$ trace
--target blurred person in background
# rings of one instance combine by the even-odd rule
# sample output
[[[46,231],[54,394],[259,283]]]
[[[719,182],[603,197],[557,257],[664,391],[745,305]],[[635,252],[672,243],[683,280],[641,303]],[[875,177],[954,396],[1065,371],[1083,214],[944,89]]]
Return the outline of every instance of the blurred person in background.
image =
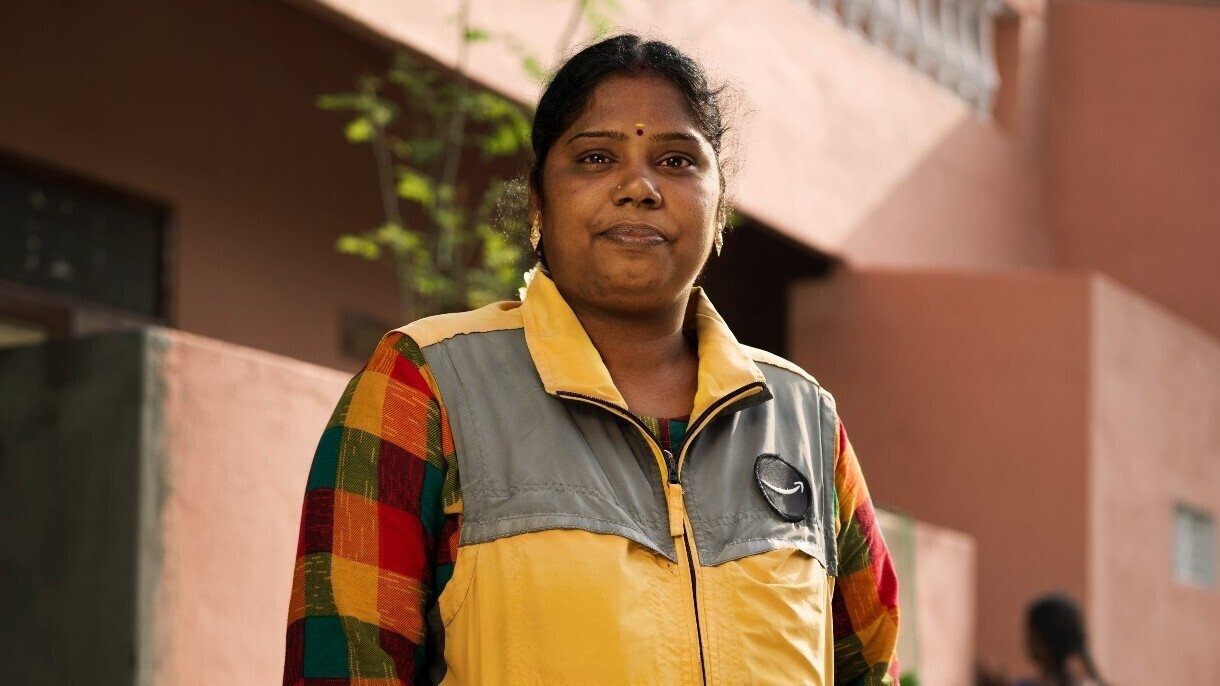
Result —
[[[976,675],[976,686],[1078,686],[1105,686],[1090,654],[1083,618],[1078,606],[1071,598],[1062,594],[1049,594],[1031,601],[1026,610],[1025,637],[1027,654],[1038,674],[1031,679],[1021,679],[1011,683],[1001,672],[979,665]]]
[[[1090,653],[1083,618],[1077,604],[1066,595],[1052,594],[1035,599],[1027,608],[1026,623],[1026,647],[1029,657],[1040,673],[1034,680],[1018,682],[1019,686],[1104,686]]]
[[[720,90],[710,87],[701,67],[671,45],[623,34],[585,48],[558,70],[539,102],[531,136],[535,157],[529,176],[531,244],[541,264],[522,301],[417,321],[389,334],[348,387],[320,441],[308,480],[289,617],[284,684],[607,684],[734,683],[895,685],[898,583],[859,466],[831,397],[809,374],[782,358],[739,344],[695,281],[709,258],[720,251],[727,211]]]

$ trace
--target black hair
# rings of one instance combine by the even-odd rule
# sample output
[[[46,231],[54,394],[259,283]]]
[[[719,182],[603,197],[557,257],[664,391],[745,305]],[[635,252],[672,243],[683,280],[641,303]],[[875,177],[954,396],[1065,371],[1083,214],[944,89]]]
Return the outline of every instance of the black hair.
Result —
[[[1051,594],[1039,598],[1030,603],[1027,610],[1027,627],[1029,634],[1045,652],[1047,663],[1042,666],[1049,670],[1048,676],[1065,685],[1068,679],[1067,664],[1072,657],[1079,657],[1091,679],[1101,682],[1089,650],[1082,615],[1076,603],[1069,597],[1059,594]]]
[[[672,45],[658,40],[645,40],[635,34],[621,34],[600,41],[583,49],[567,60],[550,81],[540,99],[534,116],[531,139],[534,156],[528,175],[529,190],[541,200],[544,165],[549,152],[560,135],[569,128],[584,111],[596,87],[608,77],[618,75],[630,76],[649,75],[662,77],[674,85],[684,98],[686,107],[698,130],[710,143],[719,160],[727,128],[722,118],[720,97],[724,87],[710,87],[706,74],[699,64]]]

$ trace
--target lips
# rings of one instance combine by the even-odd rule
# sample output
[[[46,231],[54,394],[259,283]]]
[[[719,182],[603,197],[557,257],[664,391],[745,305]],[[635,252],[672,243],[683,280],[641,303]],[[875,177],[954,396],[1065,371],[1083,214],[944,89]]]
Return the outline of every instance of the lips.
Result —
[[[600,237],[625,247],[647,247],[661,244],[666,242],[667,238],[656,228],[646,224],[622,223],[612,226],[599,234]]]

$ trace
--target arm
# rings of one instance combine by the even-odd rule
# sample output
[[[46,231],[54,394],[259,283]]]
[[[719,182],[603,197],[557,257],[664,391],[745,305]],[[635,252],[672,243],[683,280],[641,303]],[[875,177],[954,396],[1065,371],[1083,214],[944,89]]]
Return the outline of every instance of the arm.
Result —
[[[855,686],[889,686],[897,683],[898,587],[892,560],[875,519],[873,507],[855,454],[849,442],[843,424],[839,422],[836,442],[835,481],[837,504],[837,543],[839,568],[832,599],[834,620],[835,668],[835,684]]]
[[[432,376],[417,345],[402,333],[387,334],[366,366],[349,384],[320,440],[308,479],[289,611],[284,685],[365,683],[392,686],[411,684],[424,672],[430,648],[424,620],[451,571],[460,499],[457,489],[457,470],[448,422]]]

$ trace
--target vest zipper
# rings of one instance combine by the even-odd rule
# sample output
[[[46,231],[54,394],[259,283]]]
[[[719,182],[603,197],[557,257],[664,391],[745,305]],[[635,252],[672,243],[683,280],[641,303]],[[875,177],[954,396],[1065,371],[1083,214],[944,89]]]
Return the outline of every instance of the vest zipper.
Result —
[[[712,418],[729,408],[735,403],[751,396],[766,387],[764,383],[756,382],[741,387],[717,400],[690,426],[684,436],[679,455],[676,460],[670,450],[661,450],[648,426],[637,415],[614,404],[591,396],[558,390],[556,396],[581,400],[604,408],[633,422],[647,440],[660,454],[665,470],[671,536],[675,539],[681,537],[689,570],[702,684],[708,684],[699,610],[696,554],[693,549],[694,537],[684,503],[684,496],[680,479],[680,471],[694,436],[705,427]]]
[[[676,477],[676,462],[672,465],[665,459],[663,453],[652,434],[652,430],[648,426],[639,416],[613,403],[592,396],[566,391],[558,391],[554,394],[559,397],[579,400],[598,406],[632,422],[646,440],[650,448],[655,448],[654,457],[658,455],[663,456],[659,466],[663,479],[668,480]]]
[[[755,382],[741,387],[717,400],[700,416],[688,428],[684,436],[682,446],[676,464],[676,468],[679,473],[695,436],[717,415],[729,409],[734,405],[751,397],[765,388],[766,384],[762,382]]]
[[[702,637],[702,628],[699,616],[698,585],[695,556],[693,550],[693,532],[689,530],[684,521],[685,547],[690,573],[695,621],[699,650],[700,666],[702,682],[705,686],[708,682],[705,658]]]
[[[672,461],[672,453],[667,460],[664,453],[656,442],[649,427],[634,413],[615,404],[596,397],[568,391],[555,391],[557,397],[580,400],[603,408],[632,422],[646,438],[651,447],[656,447],[661,454],[667,483],[679,483],[680,470],[693,437],[706,426],[710,420],[736,403],[754,395],[766,387],[764,382],[755,382],[741,387],[723,396],[715,402],[689,426],[683,438],[683,446],[676,461]]]

